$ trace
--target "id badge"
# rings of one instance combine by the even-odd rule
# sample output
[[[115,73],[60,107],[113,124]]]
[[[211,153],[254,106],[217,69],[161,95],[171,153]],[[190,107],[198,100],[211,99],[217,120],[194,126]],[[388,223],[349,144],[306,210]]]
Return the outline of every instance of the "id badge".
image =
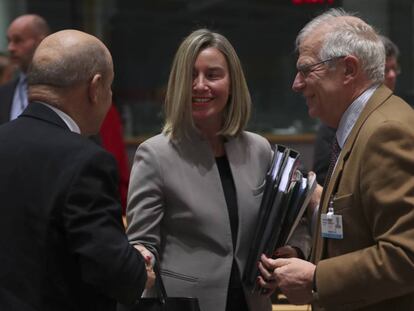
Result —
[[[328,213],[326,214],[321,214],[321,233],[322,237],[326,238],[337,239],[343,239],[343,232],[342,215],[337,215],[332,213]]]

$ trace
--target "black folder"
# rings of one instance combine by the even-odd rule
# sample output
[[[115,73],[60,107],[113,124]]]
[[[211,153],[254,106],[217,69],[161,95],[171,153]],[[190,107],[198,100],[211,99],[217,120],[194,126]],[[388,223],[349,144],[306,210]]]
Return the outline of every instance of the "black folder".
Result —
[[[259,213],[255,234],[252,242],[243,276],[243,282],[249,288],[254,289],[256,284],[256,280],[260,273],[257,266],[257,263],[263,253],[272,258],[275,249],[285,244],[293,231],[292,226],[296,226],[298,222],[297,218],[303,214],[305,201],[310,201],[306,199],[307,190],[307,186],[303,189],[303,183],[307,184],[306,180],[297,169],[299,162],[299,152],[281,145],[276,145],[271,166],[266,175],[266,182]]]
[[[280,247],[286,244],[289,240],[304,214],[307,207],[309,203],[311,196],[315,189],[317,184],[316,180],[316,176],[313,172],[309,173],[307,177],[303,177],[301,172],[296,170],[297,177],[295,188],[292,192],[292,197],[289,203],[287,214],[282,227],[282,232],[280,236],[279,242],[277,243],[276,248]]]

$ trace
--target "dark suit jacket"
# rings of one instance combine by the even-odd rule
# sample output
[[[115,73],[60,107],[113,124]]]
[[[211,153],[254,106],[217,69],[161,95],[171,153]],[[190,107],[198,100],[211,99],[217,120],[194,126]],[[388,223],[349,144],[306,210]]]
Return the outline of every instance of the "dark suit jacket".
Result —
[[[114,310],[116,300],[126,303],[134,301],[142,292],[146,279],[145,265],[141,255],[128,243],[121,220],[121,208],[117,192],[117,177],[115,160],[108,153],[89,140],[69,130],[63,121],[49,108],[39,103],[32,103],[19,118],[0,126],[0,196],[1,200],[0,237],[0,310],[89,310]]]
[[[414,259],[414,111],[406,103],[396,96],[386,86],[381,86],[374,93],[363,110],[344,145],[333,173],[322,197],[320,213],[327,213],[328,203],[332,197],[335,214],[342,215],[344,239],[321,239],[320,221],[318,224],[312,259],[317,263],[316,274],[316,283],[321,305],[327,311],[359,310],[363,311],[414,310],[414,284],[413,279]]]
[[[0,87],[0,124],[7,123],[10,119],[10,113],[13,100],[14,92],[18,82],[18,78],[13,80],[1,86]]]

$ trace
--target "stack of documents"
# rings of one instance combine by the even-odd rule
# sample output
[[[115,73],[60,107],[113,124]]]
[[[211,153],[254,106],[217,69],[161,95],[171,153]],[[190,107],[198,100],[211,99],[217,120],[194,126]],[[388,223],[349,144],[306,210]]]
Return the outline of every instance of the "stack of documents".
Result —
[[[309,178],[305,178],[299,170],[297,170],[299,163],[299,152],[281,145],[276,145],[271,166],[266,176],[266,183],[261,203],[255,235],[252,244],[250,248],[249,255],[243,277],[243,281],[249,288],[254,289],[256,284],[256,280],[260,273],[256,264],[260,259],[261,254],[271,257],[276,249],[286,244],[297,226],[305,211],[316,185],[315,175],[310,173]]]

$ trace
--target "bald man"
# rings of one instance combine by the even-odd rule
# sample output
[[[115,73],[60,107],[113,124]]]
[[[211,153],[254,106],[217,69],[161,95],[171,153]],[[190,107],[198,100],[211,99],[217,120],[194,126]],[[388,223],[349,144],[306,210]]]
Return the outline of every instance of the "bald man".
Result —
[[[117,176],[115,160],[108,153],[85,137],[98,132],[104,117],[111,104],[111,84],[114,76],[111,56],[107,48],[95,37],[75,30],[66,30],[51,35],[44,39],[34,55],[32,66],[28,73],[29,95],[30,104],[20,117],[0,127],[0,196],[1,200],[0,235],[0,310],[89,310],[115,310],[116,301],[123,303],[132,303],[153,280],[153,273],[148,269],[148,280],[144,257],[127,240],[121,218],[121,208],[117,193]]]
[[[8,49],[11,61],[18,67],[20,71],[18,77],[0,88],[0,124],[7,122],[18,117],[26,107],[28,103],[27,90],[27,84],[26,73],[31,63],[34,52],[39,44],[50,32],[48,24],[41,16],[33,14],[28,14],[17,17],[10,25],[7,31]]]

